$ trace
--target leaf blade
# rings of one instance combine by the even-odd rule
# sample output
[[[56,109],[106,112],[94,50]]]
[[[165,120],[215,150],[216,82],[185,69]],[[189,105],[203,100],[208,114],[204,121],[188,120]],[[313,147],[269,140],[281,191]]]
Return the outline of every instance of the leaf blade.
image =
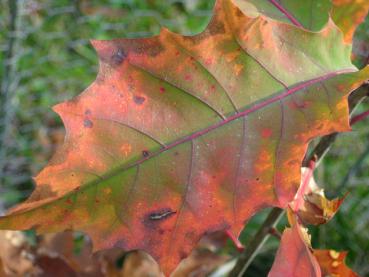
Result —
[[[312,33],[261,17],[253,19],[245,16],[228,0],[218,0],[213,20],[204,32],[194,37],[183,37],[165,30],[157,37],[142,39],[93,42],[100,57],[100,71],[96,80],[82,95],[55,108],[62,118],[67,130],[65,143],[48,166],[36,177],[37,187],[32,196],[7,216],[0,218],[0,228],[28,229],[34,227],[40,232],[76,229],[89,233],[94,242],[95,250],[114,247],[128,249],[144,249],[157,259],[166,273],[171,272],[181,258],[186,256],[204,233],[228,229],[237,237],[246,220],[261,208],[268,206],[284,207],[293,199],[300,182],[300,165],[309,140],[313,137],[331,132],[349,130],[348,117],[347,94],[368,77],[368,69],[356,73],[349,59],[350,48],[344,45],[339,31],[331,23],[321,33]]]

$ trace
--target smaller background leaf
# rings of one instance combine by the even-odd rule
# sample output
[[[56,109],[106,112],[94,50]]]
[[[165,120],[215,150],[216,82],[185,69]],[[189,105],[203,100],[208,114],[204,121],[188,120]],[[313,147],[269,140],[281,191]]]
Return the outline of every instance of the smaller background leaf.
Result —
[[[352,43],[353,36],[356,29],[359,24],[362,23],[365,17],[368,12],[369,6],[369,1],[365,0],[333,0],[333,4],[332,17],[334,21],[344,34],[345,41],[348,43]]]
[[[314,250],[313,254],[317,259],[322,270],[322,276],[327,276],[350,277],[358,277],[358,275],[349,268],[347,266],[345,263],[345,259],[347,255],[347,252],[337,252],[333,250]]]
[[[364,22],[361,24],[359,26],[356,30],[353,42],[353,61],[355,65],[359,68],[362,68],[369,63],[369,15],[367,15]]]
[[[284,276],[295,277],[313,277],[311,276],[320,277],[321,275],[320,268],[317,261],[309,249],[309,247],[304,234],[301,233],[305,231],[296,224],[290,228],[286,228],[282,236],[281,243],[279,248],[272,268],[268,276],[271,277],[280,277]]]
[[[318,1],[310,0],[299,1],[293,0],[286,0],[282,1],[278,0],[233,0],[240,8],[245,2],[250,3],[256,7],[259,12],[267,16],[276,20],[292,24],[298,26],[300,26],[308,30],[315,31],[321,30],[328,21],[329,15],[331,8],[331,2],[328,0],[322,0]]]

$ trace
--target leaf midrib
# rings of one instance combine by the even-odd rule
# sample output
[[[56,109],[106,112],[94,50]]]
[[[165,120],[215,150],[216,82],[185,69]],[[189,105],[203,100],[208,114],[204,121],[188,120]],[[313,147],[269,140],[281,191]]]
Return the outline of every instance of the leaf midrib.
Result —
[[[301,28],[305,28],[304,27],[289,11],[284,8],[282,4],[279,3],[275,0],[269,0],[269,2],[277,8],[280,12],[284,14],[289,21],[294,25]]]

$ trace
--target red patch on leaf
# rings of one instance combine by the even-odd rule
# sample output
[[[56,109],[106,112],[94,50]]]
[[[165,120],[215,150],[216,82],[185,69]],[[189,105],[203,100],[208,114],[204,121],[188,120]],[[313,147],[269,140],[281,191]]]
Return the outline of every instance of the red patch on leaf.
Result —
[[[271,137],[273,132],[271,129],[268,129],[266,128],[262,130],[261,133],[262,138],[267,139]]]

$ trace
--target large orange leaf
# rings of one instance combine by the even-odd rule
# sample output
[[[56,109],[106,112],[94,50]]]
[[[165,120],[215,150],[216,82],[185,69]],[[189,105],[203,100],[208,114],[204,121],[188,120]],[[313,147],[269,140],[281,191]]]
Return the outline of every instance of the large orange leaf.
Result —
[[[93,42],[100,59],[100,69],[97,79],[84,93],[72,100],[55,106],[55,111],[59,113],[66,127],[66,137],[63,145],[49,164],[35,179],[37,186],[30,198],[0,219],[0,229],[24,229],[35,228],[39,233],[73,229],[84,231],[93,239],[95,250],[116,247],[145,250],[158,260],[163,270],[168,273],[190,252],[203,234],[219,230],[227,230],[237,237],[247,220],[260,209],[269,206],[285,207],[293,198],[300,183],[300,165],[310,139],[333,132],[349,130],[347,94],[369,77],[369,69],[358,72],[350,61],[350,47],[344,44],[342,34],[331,22],[319,33],[312,33],[290,25],[274,21],[262,16],[251,18],[242,13],[230,0],[218,0],[211,23],[203,33],[191,37],[175,34],[165,29],[156,37],[140,39],[121,39]]]

